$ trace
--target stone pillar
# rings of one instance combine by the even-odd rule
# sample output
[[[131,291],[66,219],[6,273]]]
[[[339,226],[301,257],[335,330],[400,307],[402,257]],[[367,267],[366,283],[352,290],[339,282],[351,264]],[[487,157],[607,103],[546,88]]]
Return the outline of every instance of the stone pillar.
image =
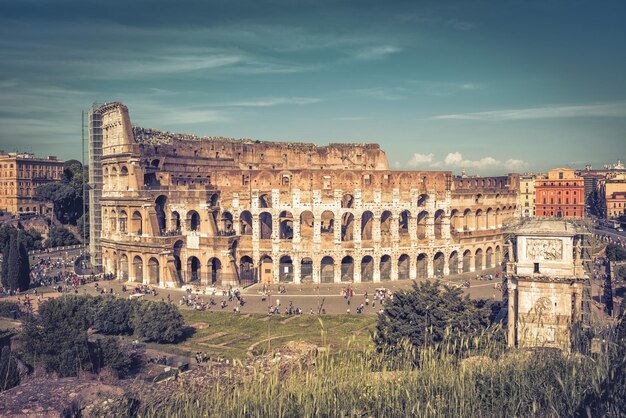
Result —
[[[339,260],[335,260],[334,263],[333,267],[334,279],[334,283],[341,283],[341,259]]]
[[[321,215],[314,215],[313,236],[313,242],[316,243],[321,243]]]
[[[333,236],[335,245],[339,245],[341,244],[342,222],[342,217],[336,213],[334,213],[334,219]]]
[[[236,216],[234,213],[233,216],[233,228],[235,232],[235,235],[241,235],[241,222],[239,216]]]
[[[515,340],[517,323],[516,319],[517,303],[517,284],[513,283],[513,279],[508,279],[508,307],[507,330],[507,343],[508,347],[515,347]]]
[[[354,242],[357,243],[357,247],[360,247],[361,239],[361,232],[362,234],[361,227],[362,218],[359,214],[358,218],[356,215],[354,218],[354,225],[353,229],[354,233]]]
[[[300,231],[301,231],[300,216],[301,215],[294,215],[293,222],[293,242],[298,244],[301,240]]]
[[[272,214],[272,233],[271,237],[273,242],[275,242],[279,241],[280,237],[280,220],[279,216],[276,216]]]
[[[470,263],[469,268],[469,272],[475,272],[475,255],[472,253],[470,253],[469,262]]]
[[[259,241],[260,237],[260,224],[259,215],[257,214],[253,214],[252,217],[252,240],[255,241]]]
[[[399,240],[399,215],[396,213],[392,213],[391,218],[391,238],[392,242],[398,242]]]
[[[458,256],[458,274],[462,274],[463,272],[463,255],[461,254],[459,255]]]
[[[372,241],[378,243],[382,242],[381,241],[381,217],[379,216],[373,215],[372,222]]]
[[[410,267],[409,278],[412,280],[416,280],[417,278],[417,261],[416,257],[410,255]]]
[[[573,317],[573,321],[581,321],[582,303],[582,291],[580,283],[574,283],[574,296]]]
[[[354,283],[360,283],[361,281],[361,264],[362,258],[358,258],[353,257],[354,263]]]
[[[434,214],[429,214],[429,215],[426,220],[426,239],[430,242],[434,241],[435,235],[435,229]]]
[[[319,262],[314,259],[313,258],[312,271],[312,281],[315,283],[321,283],[321,271],[320,262]]]
[[[413,215],[411,216],[410,216],[408,225],[409,229],[409,235],[410,237],[411,243],[417,243],[418,239],[417,238],[417,215]]]
[[[442,239],[449,241],[451,236],[450,229],[451,222],[450,217],[444,214],[442,219],[441,232]]]
[[[429,254],[428,253],[427,260],[427,277],[429,278],[433,278],[434,276],[434,262],[433,257]]]
[[[375,255],[372,255],[373,261],[373,278],[372,276],[373,282],[380,282],[380,257]]]
[[[450,275],[449,262],[449,256],[447,257],[445,256],[445,252],[444,254],[443,272],[443,276],[448,276]]]
[[[300,258],[298,255],[294,255],[292,259],[293,267],[293,281],[296,285],[301,283],[301,263]]]

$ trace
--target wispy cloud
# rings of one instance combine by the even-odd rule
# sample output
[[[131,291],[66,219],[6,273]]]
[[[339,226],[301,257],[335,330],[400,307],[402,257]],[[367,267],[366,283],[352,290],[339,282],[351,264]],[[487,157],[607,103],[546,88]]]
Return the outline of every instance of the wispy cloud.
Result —
[[[249,100],[227,103],[220,106],[239,107],[270,107],[282,105],[305,105],[318,103],[324,101],[319,98],[295,97],[278,97],[274,98],[268,98],[252,100]]]
[[[433,153],[428,154],[414,153],[412,158],[407,162],[407,166],[412,167],[417,167],[428,164],[433,162],[434,157]]]
[[[382,59],[390,55],[400,52],[401,48],[391,45],[383,45],[381,46],[373,46],[364,48],[357,50],[354,54],[354,58],[361,60],[377,60]]]
[[[403,93],[406,89],[398,87],[392,88],[375,87],[375,88],[356,89],[351,91],[357,94],[368,97],[380,100],[390,101],[394,101],[403,99]]]
[[[422,80],[413,80],[408,82],[408,86],[418,94],[439,97],[444,97],[456,94],[471,92],[483,89],[485,87],[482,83],[470,82],[467,81],[463,82],[441,81]]]
[[[532,108],[512,109],[469,113],[438,115],[429,118],[435,120],[459,120],[482,121],[507,121],[537,119],[564,118],[591,117],[614,117],[621,118],[626,117],[626,102],[613,102],[611,103],[603,103],[583,105],[553,106],[536,107]]]
[[[435,168],[470,168],[479,170],[494,169],[504,169],[514,171],[521,170],[529,166],[524,160],[514,159],[509,159],[502,161],[490,156],[486,156],[478,159],[466,159],[461,152],[450,152],[441,160],[435,160],[435,155],[432,153],[427,154],[415,153],[405,165],[413,168],[427,166]]]

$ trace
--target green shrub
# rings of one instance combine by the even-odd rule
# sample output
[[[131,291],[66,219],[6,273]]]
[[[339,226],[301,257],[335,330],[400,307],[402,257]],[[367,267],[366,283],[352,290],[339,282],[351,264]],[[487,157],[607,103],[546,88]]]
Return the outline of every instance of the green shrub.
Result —
[[[132,322],[133,309],[136,304],[129,300],[111,297],[101,297],[96,299],[96,303],[94,303],[92,312],[93,320],[93,327],[102,334],[109,335],[125,335],[133,333]]]
[[[613,244],[608,244],[606,248],[606,254],[607,258],[611,261],[621,261],[626,260],[626,249],[625,249],[620,246]]]
[[[17,302],[7,301],[0,301],[0,317],[3,317],[12,319],[13,317],[13,312],[16,312],[19,317],[20,313],[20,308],[18,303]]]
[[[172,343],[178,341],[183,335],[184,323],[182,315],[175,305],[163,302],[144,302],[137,305],[134,314],[133,322],[136,335],[149,341],[154,341],[160,343]]]

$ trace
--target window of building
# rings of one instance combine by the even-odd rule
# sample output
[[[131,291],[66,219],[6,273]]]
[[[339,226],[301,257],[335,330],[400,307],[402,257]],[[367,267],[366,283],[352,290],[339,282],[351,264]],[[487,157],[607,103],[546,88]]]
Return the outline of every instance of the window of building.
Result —
[[[559,179],[563,179],[563,172],[559,172]]]

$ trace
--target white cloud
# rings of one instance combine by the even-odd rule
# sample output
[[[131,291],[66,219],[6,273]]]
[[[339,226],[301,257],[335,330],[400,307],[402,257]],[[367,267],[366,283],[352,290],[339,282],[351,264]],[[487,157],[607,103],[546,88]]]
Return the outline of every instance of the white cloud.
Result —
[[[376,88],[357,89],[352,91],[360,95],[373,98],[380,100],[391,101],[401,100],[403,97],[402,93],[405,89],[397,87],[393,88],[388,88],[374,87]]]
[[[434,157],[434,153],[426,154],[414,153],[412,158],[406,163],[410,167],[417,167],[424,164],[433,162]]]
[[[269,107],[288,104],[297,105],[302,105],[313,104],[318,103],[324,101],[319,98],[291,97],[277,97],[275,98],[269,98],[243,101],[235,102],[224,104],[224,106],[239,107]]]
[[[603,103],[583,105],[559,106],[549,106],[530,108],[502,110],[470,113],[438,115],[430,118],[436,120],[461,120],[484,121],[505,121],[535,119],[562,118],[585,117],[615,117],[619,118],[626,117],[626,102],[613,102],[611,103]]]
[[[401,51],[401,48],[395,46],[389,45],[384,45],[382,46],[377,46],[364,48],[359,50],[354,53],[354,58],[361,60],[376,60],[384,58],[389,55],[397,53]]]

